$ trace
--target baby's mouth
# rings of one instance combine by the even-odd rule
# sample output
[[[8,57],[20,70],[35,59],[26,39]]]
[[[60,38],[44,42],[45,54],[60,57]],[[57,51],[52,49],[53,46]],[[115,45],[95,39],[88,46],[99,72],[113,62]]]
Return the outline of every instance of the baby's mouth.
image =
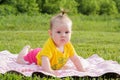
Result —
[[[65,42],[65,39],[61,39],[61,42]]]

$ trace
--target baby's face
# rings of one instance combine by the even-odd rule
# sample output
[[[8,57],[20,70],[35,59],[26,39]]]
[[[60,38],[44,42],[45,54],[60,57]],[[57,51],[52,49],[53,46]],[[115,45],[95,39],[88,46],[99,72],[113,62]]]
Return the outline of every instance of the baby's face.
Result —
[[[63,25],[60,24],[56,26],[53,26],[53,27],[50,32],[51,32],[51,36],[53,40],[57,47],[63,46],[68,42],[70,41],[71,35],[71,25],[61,24]]]

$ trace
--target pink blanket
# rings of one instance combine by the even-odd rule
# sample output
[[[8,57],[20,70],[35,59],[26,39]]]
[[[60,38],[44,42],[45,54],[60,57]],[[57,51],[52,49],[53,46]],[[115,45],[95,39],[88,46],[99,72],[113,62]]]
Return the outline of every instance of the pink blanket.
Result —
[[[60,70],[55,71],[58,73],[56,75],[50,74],[46,72],[43,71],[41,67],[34,64],[28,65],[23,65],[16,63],[16,60],[17,54],[13,54],[6,50],[5,51],[1,51],[0,54],[0,73],[3,74],[10,71],[15,71],[24,75],[25,76],[31,76],[35,73],[37,72],[38,73],[42,73],[42,74],[51,76],[60,78],[65,77],[72,76],[85,77],[83,76],[97,77],[101,76],[107,73],[114,73],[118,76],[120,77],[120,64],[119,64],[115,61],[109,60],[105,60],[97,55],[98,54],[95,54],[90,57],[86,59],[84,59],[80,57],[81,60],[84,67],[85,69],[86,67],[86,72],[81,72],[77,71],[75,67],[70,60],[68,61],[64,67]]]

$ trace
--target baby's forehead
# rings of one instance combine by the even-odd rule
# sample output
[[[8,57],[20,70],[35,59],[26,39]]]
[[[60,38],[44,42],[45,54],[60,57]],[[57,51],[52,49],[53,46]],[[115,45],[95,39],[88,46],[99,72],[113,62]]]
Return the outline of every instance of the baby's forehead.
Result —
[[[61,25],[56,25],[51,28],[58,31],[71,31],[72,27],[71,29],[71,26],[60,24]]]
[[[54,28],[60,29],[65,28],[63,29],[70,28],[71,28],[71,24],[67,23],[57,23],[52,26]]]
[[[58,20],[54,21],[52,25],[55,26],[66,26],[71,27],[72,25],[72,23],[71,22],[66,20],[67,21],[63,20]]]

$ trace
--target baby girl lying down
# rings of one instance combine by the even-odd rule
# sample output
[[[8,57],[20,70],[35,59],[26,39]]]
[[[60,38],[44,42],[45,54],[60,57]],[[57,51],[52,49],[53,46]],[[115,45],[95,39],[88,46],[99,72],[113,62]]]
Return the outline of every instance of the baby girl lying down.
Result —
[[[52,18],[50,21],[50,29],[48,31],[50,37],[48,39],[45,43],[42,49],[41,48],[37,48],[32,50],[30,50],[30,46],[25,46],[20,52],[17,58],[17,63],[24,64],[29,64],[34,63],[41,66],[44,71],[54,74],[56,74],[56,71],[54,70],[58,70],[62,68],[66,63],[69,59],[71,60],[77,69],[78,71],[82,72],[86,71],[85,70],[82,65],[78,55],[77,54],[71,42],[70,42],[72,30],[72,22],[70,18],[68,17],[64,11],[61,12],[61,13],[53,17]]]

